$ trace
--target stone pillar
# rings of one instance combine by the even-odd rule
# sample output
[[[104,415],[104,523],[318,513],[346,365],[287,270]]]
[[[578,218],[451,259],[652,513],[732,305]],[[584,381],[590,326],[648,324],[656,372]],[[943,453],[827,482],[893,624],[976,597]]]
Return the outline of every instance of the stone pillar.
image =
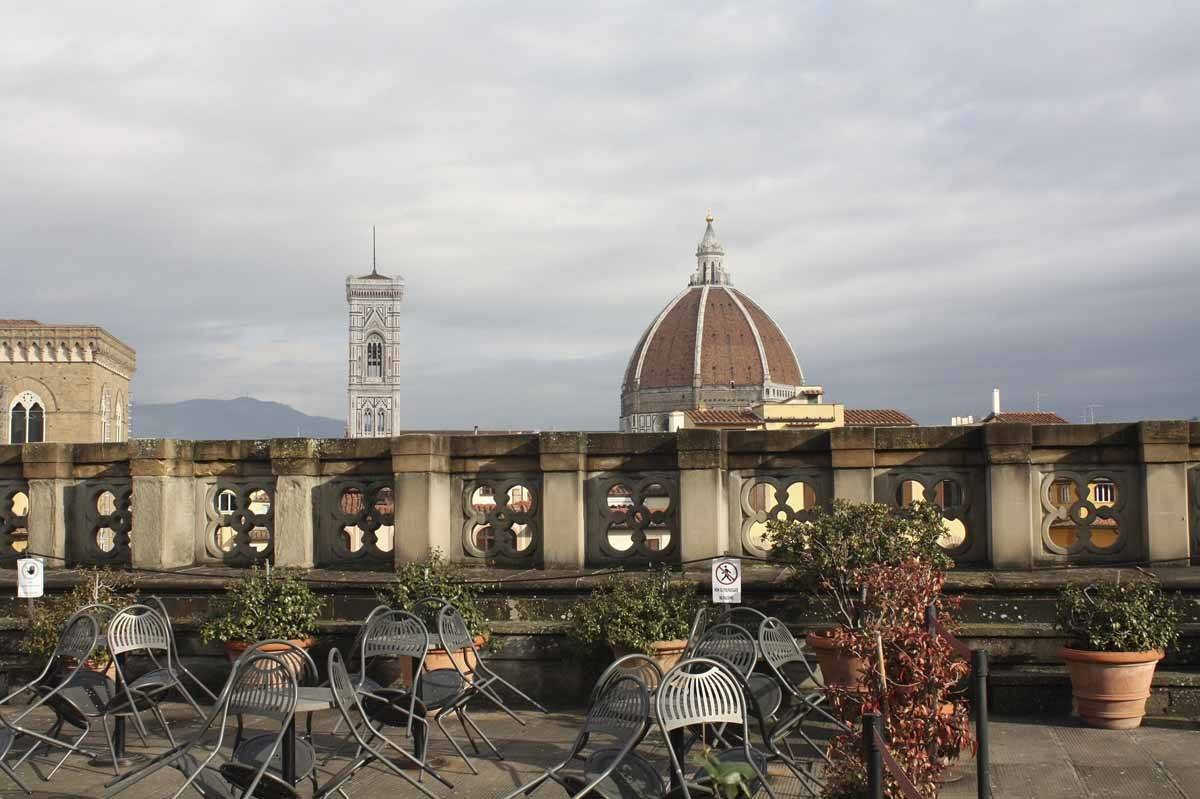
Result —
[[[1148,421],[1139,423],[1139,458],[1142,464],[1143,490],[1142,505],[1147,559],[1154,562],[1173,561],[1185,564],[1191,555],[1188,515],[1187,463],[1189,456],[1189,424],[1185,421]]]
[[[23,473],[29,485],[28,532],[28,551],[45,557],[45,568],[62,568],[66,565],[68,517],[67,498],[68,489],[74,485],[73,470],[73,448],[71,444],[53,443],[25,444],[22,451]]]
[[[831,463],[833,468],[833,498],[859,502],[874,502],[875,432],[875,427],[843,427],[830,430]]]
[[[274,517],[274,561],[277,566],[310,568],[314,565],[316,492],[321,481],[317,442],[310,439],[273,439],[270,445],[271,471],[276,477]]]
[[[130,465],[133,511],[130,541],[132,565],[136,568],[169,569],[191,566],[195,562],[197,521],[196,494],[191,442],[166,439],[135,439],[130,442]]]
[[[988,541],[991,563],[995,569],[1026,569],[1032,566],[1040,537],[1039,504],[1031,466],[1032,428],[1031,424],[1003,423],[983,424],[985,454],[987,465],[988,512],[989,516]]]
[[[543,475],[542,492],[542,549],[544,566],[552,568],[579,569],[584,567],[586,555],[586,510],[585,489],[587,437],[585,433],[556,432],[539,434],[540,467]]]
[[[445,436],[429,434],[406,434],[392,439],[391,448],[395,487],[395,542],[394,553],[396,565],[426,559],[435,548],[444,556],[451,559],[461,559],[462,545],[455,547],[452,535],[450,517],[451,504],[449,439]]]
[[[684,429],[677,432],[677,458],[679,469],[680,523],[680,552],[683,562],[728,554],[730,550],[726,457],[721,431]]]

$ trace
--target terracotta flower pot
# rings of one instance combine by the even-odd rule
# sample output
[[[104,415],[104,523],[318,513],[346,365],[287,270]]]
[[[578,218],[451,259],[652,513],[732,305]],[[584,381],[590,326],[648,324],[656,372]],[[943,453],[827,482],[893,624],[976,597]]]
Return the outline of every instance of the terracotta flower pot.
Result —
[[[1157,663],[1165,656],[1162,650],[1143,652],[1096,652],[1063,647],[1059,653],[1066,663],[1079,716],[1090,726],[1108,729],[1132,729],[1139,726],[1145,714],[1145,704],[1150,695],[1151,682]]]
[[[687,639],[673,639],[675,640],[657,641],[651,645],[650,657],[657,662],[664,673],[674,667],[680,659],[687,645]],[[616,659],[633,653],[633,651],[615,644],[609,643]]]
[[[832,640],[831,636],[826,631],[814,631],[805,636],[807,643],[815,652],[820,667],[823,682],[826,687],[840,687],[848,689],[860,689],[863,684],[866,665],[862,659],[848,654]]]
[[[460,667],[468,673],[472,672],[475,665],[475,654],[465,648],[451,654],[441,647],[428,649],[422,671],[432,671],[440,669],[455,669]],[[405,685],[412,685],[413,667],[413,658],[403,657],[381,663],[371,672],[380,683],[386,686],[393,684],[400,677]],[[488,641],[487,636],[475,635],[473,639],[476,649],[481,649]],[[399,673],[395,672],[398,665]]]
[[[289,655],[290,648],[283,644],[263,644],[258,650],[267,654],[284,653],[281,657],[298,677],[302,673],[304,666],[302,659],[293,652]],[[247,650],[254,643],[241,641],[223,641],[223,646],[228,660],[231,664]],[[288,644],[306,650],[315,645],[316,639],[311,637],[306,639],[297,639],[289,640]]]

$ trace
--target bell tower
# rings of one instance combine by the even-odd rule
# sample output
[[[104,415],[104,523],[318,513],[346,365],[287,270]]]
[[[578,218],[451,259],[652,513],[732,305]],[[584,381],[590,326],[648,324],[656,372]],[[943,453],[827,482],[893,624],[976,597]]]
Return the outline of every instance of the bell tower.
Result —
[[[400,305],[404,297],[405,285],[403,278],[386,276],[378,273],[375,250],[375,232],[372,228],[372,273],[358,277],[346,278],[346,296],[349,309],[348,382],[347,437],[388,437],[396,434],[399,427]]]

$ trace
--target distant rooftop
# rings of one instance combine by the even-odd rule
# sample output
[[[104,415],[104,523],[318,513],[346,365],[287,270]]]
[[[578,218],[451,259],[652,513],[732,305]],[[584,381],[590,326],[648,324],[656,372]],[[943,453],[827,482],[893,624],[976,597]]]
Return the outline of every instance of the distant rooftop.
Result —
[[[1020,411],[1018,412],[1010,412],[992,413],[983,419],[983,423],[1010,423],[1047,424],[1071,424],[1068,420],[1053,412],[1030,411]]]
[[[36,320],[24,319],[0,319],[0,326],[7,327],[39,327],[44,325]]]
[[[845,409],[844,414],[845,426],[875,426],[879,427],[898,426],[917,426],[916,420],[903,412],[893,409]]]

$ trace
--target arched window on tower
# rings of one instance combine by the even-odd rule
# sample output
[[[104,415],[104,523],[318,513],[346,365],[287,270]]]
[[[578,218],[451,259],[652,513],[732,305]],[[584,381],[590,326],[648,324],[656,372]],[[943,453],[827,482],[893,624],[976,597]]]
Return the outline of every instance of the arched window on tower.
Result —
[[[45,405],[39,396],[26,390],[17,396],[10,407],[9,443],[15,444],[32,443],[37,443],[45,440]]]
[[[377,431],[379,435],[384,436],[388,435],[387,422],[387,411],[382,408],[378,410],[377,417]]]
[[[102,431],[102,442],[106,443],[112,441],[111,418],[111,396],[108,387],[103,387],[100,405],[100,411]]]
[[[363,415],[363,435],[370,436],[374,434],[374,427],[373,423],[374,419],[374,412],[369,408],[364,410]]]
[[[383,344],[382,339],[377,336],[373,336],[368,339],[366,347],[367,369],[367,377],[374,378],[383,378]]]
[[[114,441],[121,442],[126,441],[125,430],[125,398],[122,393],[118,393],[114,411],[115,424],[114,425]]]

